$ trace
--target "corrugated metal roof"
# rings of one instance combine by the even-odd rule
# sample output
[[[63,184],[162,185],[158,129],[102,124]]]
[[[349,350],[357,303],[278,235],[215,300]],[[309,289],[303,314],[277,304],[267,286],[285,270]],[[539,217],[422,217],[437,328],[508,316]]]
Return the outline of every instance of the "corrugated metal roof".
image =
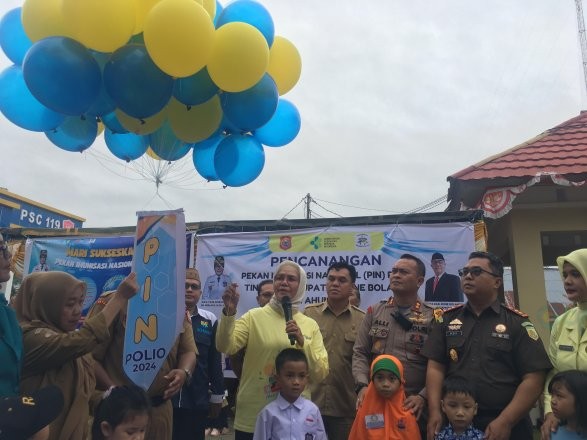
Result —
[[[587,173],[587,113],[582,111],[580,115],[550,129],[530,140],[451,175],[448,179],[469,180],[522,177],[532,177],[541,172],[551,172],[563,175]]]

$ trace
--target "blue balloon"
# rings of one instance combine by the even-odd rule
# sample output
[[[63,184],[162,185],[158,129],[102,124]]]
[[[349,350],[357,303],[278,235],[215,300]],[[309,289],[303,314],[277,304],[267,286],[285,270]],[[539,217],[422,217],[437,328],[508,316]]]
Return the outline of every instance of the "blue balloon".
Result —
[[[132,133],[115,133],[106,127],[104,136],[106,145],[113,155],[128,162],[136,159],[142,156],[147,150],[149,146],[148,143],[148,139],[144,136],[137,135]]]
[[[273,147],[279,147],[287,144],[293,140],[297,135],[301,127],[301,119],[298,111],[294,104],[284,99],[280,99],[276,110],[273,116],[268,123],[254,131],[254,135],[262,144]]]
[[[215,181],[219,180],[214,165],[214,158],[217,147],[224,138],[225,136],[221,135],[217,135],[203,141],[194,144],[193,155],[193,161],[196,171],[204,178],[209,181]]]
[[[245,132],[235,125],[227,118],[225,114],[223,114],[223,117],[221,121],[220,126],[216,133],[214,134],[226,134],[224,135],[233,134],[242,134]]]
[[[103,115],[101,119],[104,125],[108,128],[114,133],[123,134],[128,133],[128,130],[122,126],[117,117],[115,111],[111,111],[113,112]]]
[[[25,83],[22,70],[19,66],[12,66],[5,69],[0,75],[0,110],[6,118],[16,125],[22,128],[33,131],[42,132],[53,129],[61,124],[64,120],[65,116],[50,109],[41,104],[30,92]]]
[[[240,128],[244,132],[251,131],[265,124],[270,120],[276,109],[279,99],[278,90],[274,81],[268,74],[265,74],[259,82],[252,87],[242,92],[225,92],[221,94],[221,104],[224,114],[235,126]]]
[[[76,116],[66,118],[61,125],[53,130],[45,132],[46,137],[55,145],[64,150],[72,152],[81,152],[90,147],[94,141],[97,135],[97,120],[92,117]]]
[[[265,158],[263,147],[253,136],[244,134],[242,135],[232,135],[227,137],[217,146],[214,158],[214,167],[218,177],[225,185],[235,187],[243,186],[255,180],[260,174],[264,166]]]
[[[104,70],[104,82],[107,92],[119,108],[128,115],[140,119],[155,115],[167,105],[172,95],[174,79],[158,68],[150,58],[145,47],[138,44],[128,44],[114,51]]]
[[[175,161],[185,156],[189,152],[193,145],[184,142],[178,139],[173,132],[167,120],[158,130],[148,136],[151,149],[159,158],[169,161]]]
[[[274,24],[271,16],[267,9],[258,2],[250,0],[237,0],[230,4],[222,10],[215,27],[218,28],[225,24],[232,22],[243,22],[251,25],[258,29],[263,34],[270,48],[274,39]]]
[[[115,111],[116,105],[106,91],[103,80],[101,80],[100,89],[98,96],[91,106],[86,112],[87,115],[96,116],[102,116]],[[91,54],[97,62],[99,66],[101,74],[103,74],[104,67],[110,56],[110,54],[103,53],[94,51],[90,51]]]
[[[26,34],[23,27],[21,19],[22,8],[18,7],[6,13],[0,22],[0,46],[9,59],[16,65],[21,65],[25,55],[28,50],[33,44]]]
[[[63,114],[75,116],[85,113],[95,101],[99,94],[101,81],[100,69],[96,61],[82,44],[70,38],[64,37],[49,37],[36,42],[28,51],[23,62],[23,72],[26,84],[33,95],[42,103],[48,107]]]
[[[217,22],[218,24],[218,20],[224,8],[223,7],[218,0],[216,0],[216,7],[215,16],[213,22],[214,26],[218,29]]]
[[[195,74],[188,77],[176,79],[174,84],[173,95],[177,100],[186,105],[197,105],[206,102],[214,96],[219,90],[218,86],[211,80],[206,67],[205,67]]]

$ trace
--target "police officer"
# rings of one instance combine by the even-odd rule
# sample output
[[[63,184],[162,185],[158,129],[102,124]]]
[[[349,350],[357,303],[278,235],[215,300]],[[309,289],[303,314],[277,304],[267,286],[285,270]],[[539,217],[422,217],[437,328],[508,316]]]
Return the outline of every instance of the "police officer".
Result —
[[[428,438],[432,440],[441,427],[442,421],[440,401],[442,383],[445,377],[461,376],[475,386],[478,399],[478,411],[474,421],[476,427],[485,431],[485,438],[489,440],[532,440],[532,428],[528,414],[542,392],[546,372],[552,366],[536,330],[525,314],[499,303],[498,294],[503,275],[503,263],[495,255],[484,252],[472,252],[466,265],[460,272],[462,286],[468,302],[448,310],[443,314],[442,322],[435,326],[422,352],[428,359],[427,384],[429,407]]]
[[[357,336],[353,351],[352,370],[358,395],[357,406],[361,405],[369,378],[371,360],[381,354],[390,354],[398,358],[404,366],[406,398],[405,407],[413,412],[418,419],[421,432],[425,432],[426,426],[425,416],[421,417],[426,403],[427,395],[425,387],[426,367],[427,359],[422,355],[421,351],[430,331],[435,311],[419,299],[418,291],[425,278],[425,264],[418,258],[409,254],[404,254],[395,262],[390,275],[390,285],[393,295],[390,299],[368,308]]]
[[[214,267],[215,275],[208,276],[206,280],[203,292],[202,292],[204,300],[222,300],[222,295],[227,287],[232,283],[231,276],[223,274],[225,262],[223,256],[216,256],[214,260]]]

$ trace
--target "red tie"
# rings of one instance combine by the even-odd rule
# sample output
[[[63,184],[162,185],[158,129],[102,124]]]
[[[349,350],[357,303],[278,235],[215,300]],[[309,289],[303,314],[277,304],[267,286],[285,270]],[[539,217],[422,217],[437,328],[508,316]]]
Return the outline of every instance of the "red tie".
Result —
[[[433,294],[435,291],[439,281],[439,277],[437,276],[436,275],[433,283]]]

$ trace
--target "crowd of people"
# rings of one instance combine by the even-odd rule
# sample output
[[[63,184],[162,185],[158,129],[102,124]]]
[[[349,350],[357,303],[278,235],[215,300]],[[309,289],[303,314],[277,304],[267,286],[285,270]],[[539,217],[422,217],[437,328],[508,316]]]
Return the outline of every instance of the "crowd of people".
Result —
[[[528,316],[498,301],[503,281],[503,263],[488,252],[473,252],[459,273],[460,283],[453,295],[463,295],[466,302],[445,310],[431,307],[417,295],[421,285],[436,293],[443,273],[444,256],[435,252],[431,264],[436,276],[426,281],[426,266],[418,257],[404,253],[390,269],[391,298],[361,311],[356,268],[343,261],[332,264],[326,272],[326,301],[301,309],[308,281],[303,267],[287,259],[276,268],[273,280],[265,280],[258,286],[258,306],[236,318],[240,296],[238,284],[226,281],[221,296],[224,307],[219,317],[197,306],[202,296],[202,284],[197,269],[186,269],[185,290],[186,315],[183,328],[148,391],[133,384],[123,371],[122,363],[127,303],[141,289],[133,272],[114,291],[102,294],[79,326],[87,284],[61,271],[38,271],[25,276],[13,306],[0,302],[0,439],[70,440],[103,439],[203,440],[208,434],[226,429],[226,410],[234,405],[234,440],[298,439],[303,440],[438,439],[531,440],[535,431],[528,414],[544,395],[544,416],[539,435],[544,440],[587,439],[587,249],[579,249],[556,260],[568,299],[577,304],[555,320],[546,348]],[[10,253],[0,234],[0,283],[10,278]],[[236,376],[227,400],[223,364],[231,363]]]

